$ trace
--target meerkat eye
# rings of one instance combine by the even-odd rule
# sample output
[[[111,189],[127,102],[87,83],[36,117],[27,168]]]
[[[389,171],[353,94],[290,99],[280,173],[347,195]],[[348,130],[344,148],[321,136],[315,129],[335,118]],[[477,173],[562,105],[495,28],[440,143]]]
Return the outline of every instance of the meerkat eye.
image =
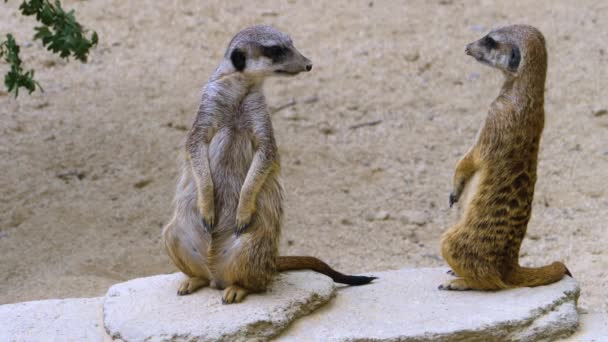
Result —
[[[270,58],[275,62],[279,60],[287,54],[287,48],[278,45],[274,45],[272,46],[263,46],[262,48],[262,52],[264,56]]]
[[[486,46],[487,48],[492,49],[496,48],[498,44],[497,43],[494,39],[488,36],[487,36],[483,38],[482,44]]]

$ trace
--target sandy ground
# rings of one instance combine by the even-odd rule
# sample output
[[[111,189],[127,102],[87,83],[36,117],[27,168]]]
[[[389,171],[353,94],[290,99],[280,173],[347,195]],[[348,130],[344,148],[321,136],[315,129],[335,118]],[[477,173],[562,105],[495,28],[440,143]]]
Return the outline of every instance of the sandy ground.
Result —
[[[286,200],[286,217],[281,249],[284,254],[313,254],[350,273],[411,267],[445,265],[438,254],[440,234],[455,220],[457,211],[447,206],[453,167],[472,142],[477,129],[500,86],[502,76],[463,54],[464,45],[482,36],[490,27],[511,23],[528,23],[539,27],[546,37],[550,58],[546,97],[546,119],[533,214],[520,258],[524,265],[540,265],[563,259],[582,285],[581,306],[590,311],[608,311],[608,226],[608,115],[593,115],[608,106],[607,3],[603,1],[520,1],[513,2],[465,1],[295,1],[223,2],[215,1],[66,1],[64,6],[77,9],[78,18],[100,34],[100,44],[86,64],[64,62],[41,50],[38,42],[26,44],[22,52],[28,67],[34,67],[45,92],[15,99],[3,92],[0,99],[0,303],[59,297],[101,296],[109,285],[132,278],[176,271],[160,245],[160,228],[168,221],[177,173],[177,155],[198,104],[199,91],[220,60],[228,41],[237,30],[255,23],[270,23],[291,34],[297,47],[315,62],[314,72],[291,79],[277,79],[267,82],[268,103],[276,108],[295,99],[296,104],[272,115],[282,158]],[[33,19],[17,16],[18,0],[0,4],[0,33],[13,32],[22,43],[31,42]],[[380,124],[355,128],[350,126],[378,120]]]

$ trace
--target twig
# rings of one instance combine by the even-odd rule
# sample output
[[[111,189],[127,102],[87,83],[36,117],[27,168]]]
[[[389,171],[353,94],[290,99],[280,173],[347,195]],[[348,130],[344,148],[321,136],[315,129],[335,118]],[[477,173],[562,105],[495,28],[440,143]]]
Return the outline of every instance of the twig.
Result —
[[[349,128],[354,130],[355,129],[361,128],[367,126],[374,126],[379,124],[383,121],[381,120],[377,120],[373,121],[356,124],[351,126],[349,126]]]
[[[295,105],[296,103],[295,99],[291,99],[290,101],[284,104],[277,107],[272,108],[271,110],[272,114],[276,113],[284,109]]]

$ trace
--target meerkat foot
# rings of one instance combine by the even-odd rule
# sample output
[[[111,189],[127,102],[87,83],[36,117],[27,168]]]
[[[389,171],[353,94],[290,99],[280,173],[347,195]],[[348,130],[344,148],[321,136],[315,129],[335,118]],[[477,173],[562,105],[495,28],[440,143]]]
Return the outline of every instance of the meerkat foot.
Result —
[[[249,294],[248,290],[236,285],[231,285],[224,290],[222,296],[222,303],[225,304],[239,303],[240,302]]]
[[[203,287],[205,287],[209,285],[209,280],[202,278],[194,277],[196,278],[189,278],[182,282],[178,290],[177,294],[180,296],[186,295],[190,294]]]
[[[450,269],[445,273],[452,276],[455,276],[456,278],[457,274],[451,269]]]
[[[459,279],[452,280],[446,283],[439,285],[438,289],[440,290],[457,291],[465,291],[470,290],[472,289],[464,279],[461,278]]]

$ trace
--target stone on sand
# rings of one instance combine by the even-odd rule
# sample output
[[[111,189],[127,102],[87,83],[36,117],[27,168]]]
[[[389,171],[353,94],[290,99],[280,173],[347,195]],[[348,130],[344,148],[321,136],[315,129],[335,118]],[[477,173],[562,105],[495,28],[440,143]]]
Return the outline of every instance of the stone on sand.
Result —
[[[104,341],[105,334],[101,318],[101,307],[103,298],[74,298],[72,299],[58,299],[17,303],[4,305],[0,305],[0,341]]]
[[[120,338],[127,341],[158,341],[162,340],[181,341],[249,340],[254,339],[265,340],[279,333],[298,317],[308,314],[331,299],[334,295],[335,287],[331,279],[325,276],[310,272],[293,272],[278,275],[265,294],[251,294],[240,304],[223,305],[221,301],[221,291],[211,288],[203,288],[192,294],[185,296],[176,296],[178,286],[185,276],[179,273],[137,279],[112,286],[106,295],[103,307],[105,328],[113,338]]]
[[[437,290],[437,286],[451,278],[444,268],[422,268],[372,273],[380,278],[367,286],[339,288],[335,300],[310,315],[299,320],[279,337],[280,341],[352,341],[359,340],[392,341],[400,340],[415,341],[466,341],[505,340],[532,341],[564,337],[573,333],[578,328],[578,316],[576,304],[580,291],[576,281],[569,276],[551,285],[532,288],[522,288],[493,292],[466,291],[462,292]]]

